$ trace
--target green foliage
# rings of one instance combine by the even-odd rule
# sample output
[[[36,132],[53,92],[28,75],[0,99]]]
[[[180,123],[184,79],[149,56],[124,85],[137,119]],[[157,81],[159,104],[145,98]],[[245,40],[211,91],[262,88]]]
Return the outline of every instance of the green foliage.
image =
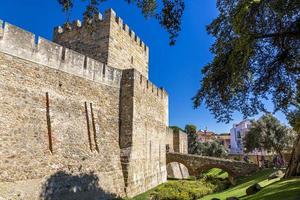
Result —
[[[161,13],[157,15],[157,19],[159,20],[160,25],[164,27],[168,32],[170,36],[170,45],[174,45],[179,34],[178,34],[181,29],[181,20],[184,10],[185,7],[184,0],[162,0],[163,4],[163,7]]]
[[[196,95],[193,99],[195,107],[198,107],[204,102],[209,110],[212,112],[219,121],[229,122],[232,118],[232,113],[239,110],[245,117],[255,115],[262,111],[267,111],[263,102],[271,98],[274,105],[274,111],[280,110],[287,113],[297,107],[299,108],[300,79],[300,0],[283,1],[255,0],[250,1],[242,0],[217,0],[217,6],[219,10],[219,15],[207,28],[208,33],[216,38],[215,42],[211,48],[211,51],[214,55],[213,60],[202,69],[204,77],[201,82],[201,86]]]
[[[289,113],[288,118],[290,124],[294,129],[295,131],[299,132],[300,130],[300,109],[296,109],[298,110],[294,110],[294,111]]]
[[[268,169],[266,170],[260,171],[256,173],[249,177],[244,177],[237,180],[237,185],[222,192],[208,195],[200,200],[210,200],[213,198],[218,198],[224,200],[228,197],[235,196],[242,200],[270,200],[268,199],[277,200],[293,200],[297,199],[300,195],[300,179],[296,178],[292,179],[286,179],[280,180],[280,178],[273,179],[268,181],[268,177],[273,171]],[[262,191],[250,196],[246,196],[246,189],[254,183],[259,183],[263,187]]]
[[[212,141],[214,142],[196,142],[195,148],[193,150],[192,154],[202,155],[203,156],[220,157],[225,157],[228,155],[226,150],[225,147],[218,142],[216,141]]]
[[[145,200],[149,199],[158,200],[185,200],[198,199],[206,195],[211,193],[220,191],[229,187],[229,180],[221,180],[217,178],[213,177],[208,177],[195,180],[183,180],[169,181],[160,185],[157,187],[147,192],[137,196],[131,200]]]
[[[246,134],[244,142],[246,150],[249,152],[253,151],[255,148],[259,149],[263,148],[267,150],[275,151],[281,155],[282,150],[286,148],[291,147],[295,138],[295,134],[292,130],[285,126],[281,124],[279,120],[272,115],[268,114],[263,116],[257,121],[253,122],[248,134]]]
[[[223,157],[227,156],[227,152],[224,146],[220,144],[220,143],[216,141],[210,142],[199,142],[197,139],[197,128],[196,126],[191,124],[187,124],[185,127],[185,132],[187,133],[188,139],[188,153],[191,154],[195,154],[204,156]]]
[[[195,125],[191,124],[187,124],[185,127],[185,130],[183,130],[187,133],[188,141],[188,153],[193,153],[195,148],[196,148],[197,144],[197,140],[196,142],[197,137],[196,133],[197,131],[197,127]]]
[[[195,125],[191,124],[187,124],[185,127],[185,131],[188,135],[192,135],[196,134],[197,130],[197,127]]]
[[[142,12],[142,13],[146,18],[153,17],[158,20],[161,26],[169,33],[170,45],[174,45],[178,36],[179,32],[181,31],[181,25],[182,17],[184,12],[185,6],[184,0],[162,0],[162,4],[163,5],[157,5],[161,1],[153,0],[125,0],[127,3],[136,5]],[[99,7],[102,3],[108,0],[81,0],[88,2],[84,15],[85,20],[92,19],[93,15],[99,12]],[[73,8],[74,0],[57,0],[60,5],[63,9],[63,10],[67,15],[67,20],[69,20],[69,11]]]
[[[213,193],[221,189],[217,186],[212,184],[211,182],[207,183],[208,180],[202,179],[194,181],[169,181],[146,193],[139,195],[131,200],[146,200],[150,199],[150,196],[170,200],[180,200],[189,198],[189,200],[199,196],[202,200],[210,200],[215,197],[224,200],[228,197],[233,196],[239,197],[242,200],[247,200],[245,199],[254,200],[260,199],[265,200],[269,199],[276,200],[280,200],[284,199],[291,200],[297,199],[300,194],[300,179],[295,178],[293,179],[288,179],[280,180],[279,178],[270,180],[267,179],[269,175],[275,171],[269,169],[258,172],[248,177],[244,177],[237,179],[237,185],[226,190],[221,192]],[[246,196],[246,189],[254,183],[259,183],[264,189],[256,194],[250,196]],[[202,198],[203,195],[207,195]],[[185,194],[180,194],[183,192]]]
[[[204,175],[211,177],[222,179],[224,179],[228,178],[229,174],[225,171],[221,170],[223,169],[215,168],[213,168],[203,173],[206,174]]]
[[[168,182],[157,187],[150,195],[150,197],[151,195],[153,200],[194,200],[198,199],[210,193],[217,191],[221,190],[220,189],[219,187],[223,187],[221,181],[213,179],[209,180],[203,179],[199,179],[201,180],[191,181],[168,181]]]
[[[57,0],[58,2],[61,6],[63,12],[65,12],[67,20],[68,23],[69,21],[70,15],[70,11],[73,7],[73,0]]]

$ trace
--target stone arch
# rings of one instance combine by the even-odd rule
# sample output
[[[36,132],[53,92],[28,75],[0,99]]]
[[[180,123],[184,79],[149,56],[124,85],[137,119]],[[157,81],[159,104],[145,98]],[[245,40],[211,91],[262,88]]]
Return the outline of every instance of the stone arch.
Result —
[[[185,179],[189,177],[191,172],[191,169],[186,165],[180,162],[174,161],[166,163],[167,173],[168,178]]]

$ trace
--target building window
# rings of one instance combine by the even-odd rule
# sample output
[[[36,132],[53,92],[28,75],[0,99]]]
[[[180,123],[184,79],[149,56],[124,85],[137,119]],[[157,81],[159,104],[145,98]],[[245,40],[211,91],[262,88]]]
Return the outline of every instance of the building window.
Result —
[[[241,138],[241,134],[240,131],[237,131],[237,138]]]

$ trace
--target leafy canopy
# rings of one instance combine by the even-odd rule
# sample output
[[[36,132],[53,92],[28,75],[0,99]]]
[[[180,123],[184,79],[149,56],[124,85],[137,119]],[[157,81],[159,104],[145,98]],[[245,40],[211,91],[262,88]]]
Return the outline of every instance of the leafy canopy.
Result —
[[[224,146],[217,141],[213,141],[211,142],[196,142],[195,148],[194,148],[192,153],[191,151],[191,154],[195,154],[204,156],[221,157],[225,157],[227,156],[227,152]]]
[[[251,127],[249,131],[246,135],[244,139],[244,144],[247,152],[251,152],[255,149],[263,149],[277,152],[279,155],[285,148],[291,148],[294,140],[295,140],[295,135],[294,131],[287,127],[281,124],[279,120],[272,115],[268,114],[263,116],[258,120],[253,122]]]
[[[184,0],[160,0],[162,1],[154,0],[123,0],[130,4],[134,4],[141,10],[143,15],[147,18],[149,17],[153,17],[157,19],[162,27],[169,33],[170,45],[174,45],[178,36],[178,35],[181,30],[181,25],[182,17],[184,12],[185,6]],[[109,1],[107,0],[83,0],[81,1],[88,2],[88,4],[84,13],[84,18],[88,20],[93,18],[94,14],[99,13],[99,7],[102,2]],[[57,0],[62,8],[63,12],[65,12],[67,16],[67,21],[69,21],[70,12],[74,4],[74,0]]]
[[[191,124],[187,124],[185,127],[185,132],[187,133],[188,143],[188,153],[190,153],[194,152],[195,147],[196,149],[197,143],[197,136],[196,131],[197,133],[197,127],[195,125]]]
[[[191,154],[195,154],[205,156],[221,157],[225,157],[227,154],[225,147],[218,142],[217,141],[209,142],[199,142],[198,139],[197,132],[197,128],[196,126],[191,124],[187,124],[185,127],[185,132],[187,133],[188,139],[188,153]]]
[[[228,122],[232,119],[232,112],[239,111],[246,117],[256,115],[261,111],[266,112],[267,110],[262,102],[267,101],[272,101],[274,105],[274,112],[280,110],[286,113],[296,108],[299,108],[300,96],[300,82],[299,78],[300,74],[300,0],[217,0],[217,7],[219,10],[219,15],[207,28],[208,33],[215,37],[215,41],[210,51],[214,54],[213,60],[202,69],[203,77],[200,88],[193,99],[195,107],[199,107],[203,102],[219,121]]]

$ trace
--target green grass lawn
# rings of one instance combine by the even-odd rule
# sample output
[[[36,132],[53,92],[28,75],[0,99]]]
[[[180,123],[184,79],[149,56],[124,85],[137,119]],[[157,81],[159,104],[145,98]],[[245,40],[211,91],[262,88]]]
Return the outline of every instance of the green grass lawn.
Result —
[[[219,199],[224,200],[228,197],[234,196],[238,197],[242,200],[300,200],[300,178],[286,179],[279,180],[279,178],[271,180],[268,180],[268,176],[274,171],[269,169],[267,170],[259,171],[251,176],[238,179],[237,181],[237,185],[226,190],[222,192],[211,194],[200,199],[203,200],[210,200],[214,197]],[[204,183],[198,180],[169,180],[168,182],[161,185],[151,190],[136,197],[130,200],[147,200],[150,194],[154,192],[159,192],[168,196],[172,196],[172,193],[176,192],[177,197],[174,199],[179,200],[182,198],[178,194],[178,192],[182,191],[182,193],[188,193],[190,192],[204,194],[209,193],[209,191],[212,187],[211,185]],[[250,196],[246,196],[246,189],[254,183],[258,183],[264,188],[256,194]],[[222,177],[226,178],[227,173],[225,173],[218,169],[212,169],[208,171],[207,170],[206,175],[222,178]],[[170,200],[173,198],[165,198]],[[181,195],[184,197],[184,194]]]
[[[213,168],[204,173],[205,174],[208,176],[216,177],[217,178],[221,178],[223,179],[228,178],[228,173],[218,168]]]
[[[244,178],[237,181],[237,186],[228,189],[222,192],[209,195],[200,199],[203,200],[210,200],[214,197],[219,199],[224,200],[228,197],[233,196],[238,197],[242,200],[300,200],[300,178],[288,179],[279,180],[279,179],[268,180],[268,176],[272,173],[272,170],[263,170],[249,177]],[[264,188],[256,194],[250,196],[246,196],[246,189],[254,183],[258,183]]]

